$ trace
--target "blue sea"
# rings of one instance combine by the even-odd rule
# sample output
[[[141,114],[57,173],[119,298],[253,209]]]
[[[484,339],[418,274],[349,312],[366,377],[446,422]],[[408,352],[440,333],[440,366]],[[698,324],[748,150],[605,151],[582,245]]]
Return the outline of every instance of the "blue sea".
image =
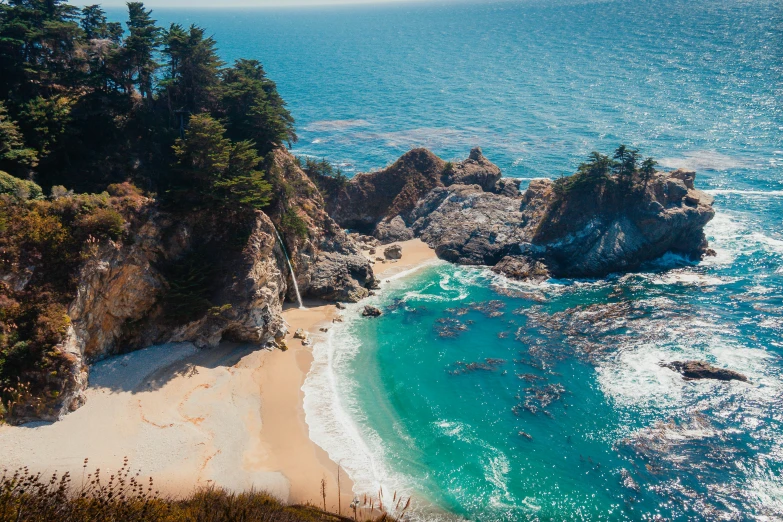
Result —
[[[351,474],[358,492],[384,496],[386,507],[412,495],[411,516],[416,519],[533,520],[783,520],[783,70],[783,4],[778,0],[522,0],[240,11],[155,11],[158,21],[205,25],[217,39],[223,59],[258,58],[276,82],[298,124],[297,155],[329,159],[349,174],[384,167],[412,147],[425,146],[447,159],[464,158],[476,144],[509,176],[524,180],[569,174],[592,149],[607,152],[624,142],[668,167],[698,170],[697,185],[714,195],[717,214],[706,230],[717,256],[695,264],[669,254],[635,274],[611,276],[603,280],[555,280],[536,285],[515,284],[484,269],[436,263],[391,279],[372,301],[385,311],[378,320],[361,319],[355,306],[314,350],[316,361],[305,385],[305,406],[312,437]],[[747,374],[750,382],[686,381],[659,363],[697,358]]]

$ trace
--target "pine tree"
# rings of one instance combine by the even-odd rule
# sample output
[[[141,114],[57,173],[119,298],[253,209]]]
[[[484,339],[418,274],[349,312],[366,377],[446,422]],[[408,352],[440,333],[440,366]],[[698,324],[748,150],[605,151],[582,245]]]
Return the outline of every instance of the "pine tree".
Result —
[[[163,53],[168,59],[168,73],[163,85],[167,93],[171,110],[196,113],[209,109],[212,104],[212,92],[219,83],[219,69],[224,65],[217,55],[215,40],[211,37],[205,37],[205,30],[192,24],[187,31],[180,24],[172,24],[169,30],[165,32]]]
[[[36,166],[38,161],[36,151],[25,147],[23,137],[16,123],[10,119],[4,104],[0,101],[0,170],[4,170],[22,177],[26,177],[30,170]]]
[[[234,204],[248,208],[263,208],[268,204],[271,196],[271,186],[265,179],[264,173],[259,169],[260,159],[252,142],[246,141],[235,143],[224,136],[227,129],[218,121],[205,113],[191,117],[185,139],[177,139],[174,149],[181,177],[180,182],[181,190],[189,190],[191,199],[211,205],[219,205]]]
[[[123,51],[124,64],[127,69],[126,74],[126,80],[129,84],[125,91],[130,91],[130,85],[135,84],[143,98],[151,101],[153,94],[153,81],[158,65],[154,58],[156,52],[160,45],[160,29],[155,25],[156,21],[151,18],[151,11],[146,9],[142,2],[131,2],[127,3],[129,16],[127,23],[129,33],[124,42]]]
[[[651,157],[647,157],[642,163],[640,170],[640,176],[643,182],[645,187],[654,176],[656,171],[655,168],[659,163]]]
[[[220,86],[220,114],[225,117],[229,137],[237,141],[246,140],[253,141],[262,155],[287,142],[291,143],[297,140],[294,128],[294,120],[277,91],[275,83],[267,78],[262,66],[257,60],[238,60],[234,66],[221,72],[223,80]]]
[[[607,156],[593,150],[589,156],[588,161],[579,165],[578,170],[592,178],[600,178],[608,175],[616,164]]]

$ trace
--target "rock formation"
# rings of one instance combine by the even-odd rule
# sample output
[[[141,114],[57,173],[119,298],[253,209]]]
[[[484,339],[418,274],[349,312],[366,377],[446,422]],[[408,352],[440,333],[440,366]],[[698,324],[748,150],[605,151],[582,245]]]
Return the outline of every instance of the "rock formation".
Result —
[[[668,368],[683,375],[685,379],[690,380],[711,379],[725,381],[736,380],[744,382],[748,382],[748,378],[744,375],[735,371],[716,367],[704,361],[674,361],[669,363],[661,363],[661,366]]]
[[[373,233],[381,221],[391,222],[396,216],[401,216],[404,221],[419,200],[435,187],[442,186],[442,178],[446,163],[426,149],[412,149],[390,166],[382,170],[357,175],[334,197],[327,202],[327,209],[332,218],[345,228],[354,229],[364,233]],[[391,237],[384,237],[388,242],[396,240]]]
[[[392,165],[382,170],[358,174],[341,190],[327,201],[327,209],[332,218],[346,228],[359,230],[364,233],[370,233],[383,243],[408,240],[414,238],[414,233],[409,227],[410,215],[419,201],[435,188],[458,184],[478,184],[483,190],[514,194],[519,192],[513,190],[514,182],[498,185],[501,175],[501,170],[483,156],[481,149],[477,147],[472,150],[468,159],[454,164],[445,162],[426,149],[414,149],[406,153]]]
[[[374,306],[366,305],[368,306],[365,306],[362,312],[362,316],[367,317],[378,317],[382,315],[382,313],[380,309]]]
[[[491,192],[496,190],[496,184],[501,178],[501,170],[483,156],[481,148],[477,147],[470,151],[468,159],[458,163],[448,165],[445,170],[443,182],[446,185],[478,185],[485,191]]]
[[[387,259],[396,260],[401,259],[402,255],[402,248],[398,245],[390,245],[384,249],[384,257]]]
[[[283,232],[292,260],[301,294],[315,298],[355,302],[367,296],[369,289],[375,285],[374,275],[370,264],[353,240],[345,234],[344,230],[327,214],[322,196],[316,187],[286,150],[280,149],[274,152],[273,167],[293,190],[285,208],[280,207],[270,210],[270,214]],[[286,212],[295,212],[306,226],[306,234],[286,229]]]
[[[286,151],[276,151],[273,161],[282,185],[292,187],[288,199],[263,212],[235,213],[230,209],[219,216],[202,213],[164,211],[152,200],[139,196],[142,202],[132,213],[132,224],[121,240],[100,242],[73,275],[78,282],[67,310],[67,328],[60,343],[52,349],[65,364],[64,369],[48,379],[47,388],[58,391],[53,400],[16,404],[9,421],[53,420],[83,404],[83,391],[87,384],[90,363],[115,354],[155,344],[188,341],[199,347],[211,347],[224,340],[282,347],[286,327],[281,317],[283,303],[291,286],[291,276],[276,228],[285,242],[303,296],[356,302],[377,285],[370,264],[350,237],[326,214],[320,194]],[[190,269],[197,279],[203,272],[203,287],[195,297],[193,310],[172,315],[172,306],[179,306],[190,297],[178,294],[176,274]],[[45,267],[45,258],[38,264],[0,275],[0,282],[21,296],[35,271]]]
[[[550,277],[601,277],[611,273],[631,270],[668,252],[699,258],[709,253],[703,228],[713,218],[712,198],[694,187],[695,173],[682,170],[655,174],[645,181],[637,177],[622,180],[613,174],[592,178],[582,173],[555,182],[545,179],[531,181],[526,191],[520,194],[518,181],[500,179],[500,170],[482,156],[480,149],[474,149],[467,160],[453,165],[440,162],[428,152],[418,149],[408,153],[386,171],[358,176],[327,205],[340,210],[334,216],[343,227],[361,226],[383,241],[419,237],[433,247],[440,258],[461,264],[494,266],[496,271],[518,279],[544,279]],[[382,192],[385,204],[379,200],[372,203],[373,214],[348,211],[359,194],[370,195]],[[420,179],[427,179],[415,192],[405,187]],[[410,204],[414,196],[420,196],[414,207]],[[443,167],[439,178],[435,169]]]

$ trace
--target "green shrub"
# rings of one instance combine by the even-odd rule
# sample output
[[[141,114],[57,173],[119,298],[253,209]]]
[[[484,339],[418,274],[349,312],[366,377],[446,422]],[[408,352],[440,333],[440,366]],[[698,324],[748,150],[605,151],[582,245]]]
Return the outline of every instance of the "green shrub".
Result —
[[[66,310],[75,293],[76,273],[84,258],[96,249],[101,240],[119,238],[125,229],[125,219],[113,207],[108,194],[74,195],[65,191],[62,196],[51,200],[23,201],[7,195],[0,196],[0,268],[10,273],[19,273],[31,266],[33,275],[22,290],[17,291],[0,282],[0,401],[6,405],[6,415],[33,415],[40,410],[55,407],[68,381],[60,378],[71,363],[69,356],[55,347],[65,338],[70,321]]]
[[[307,224],[304,219],[301,218],[295,208],[288,208],[283,214],[281,218],[281,226],[285,231],[290,232],[301,238],[306,239],[309,235]]]
[[[35,199],[43,199],[43,192],[40,186],[31,181],[18,178],[0,170],[0,194],[5,194],[21,200]]]
[[[319,161],[310,158],[306,158],[303,162],[301,158],[295,158],[298,164],[322,194],[328,197],[334,196],[347,185],[348,179],[339,168],[335,169],[325,158]]]
[[[125,221],[119,212],[111,208],[96,208],[88,212],[79,214],[74,222],[74,227],[80,229],[81,233],[101,239],[107,238],[112,239],[116,239],[120,237],[124,230]]]

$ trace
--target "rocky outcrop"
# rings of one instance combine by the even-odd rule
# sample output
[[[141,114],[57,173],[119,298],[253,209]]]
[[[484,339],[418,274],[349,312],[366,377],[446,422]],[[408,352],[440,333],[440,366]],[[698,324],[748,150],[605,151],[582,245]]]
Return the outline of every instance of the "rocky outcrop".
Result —
[[[303,296],[331,300],[338,300],[355,302],[367,296],[376,283],[370,262],[362,254],[357,244],[326,212],[325,203],[317,188],[302,170],[288,151],[281,149],[275,152],[272,160],[273,168],[290,189],[290,195],[269,212],[280,231],[291,257],[299,288]],[[291,225],[293,220],[298,220],[304,228],[297,229]],[[293,300],[294,296],[289,294],[289,299]]]
[[[493,272],[504,275],[509,278],[524,281],[541,282],[550,279],[551,275],[545,265],[539,261],[520,256],[507,256],[503,258],[492,268]]]
[[[498,191],[503,194],[517,195],[519,184],[509,180],[497,184],[501,177],[500,169],[484,157],[480,148],[475,147],[466,160],[455,163],[446,163],[426,149],[414,149],[405,154],[391,166],[379,171],[357,174],[342,190],[331,196],[327,202],[328,213],[343,227],[371,234],[385,244],[412,239],[415,232],[409,228],[410,215],[419,201],[435,188],[458,184],[476,184],[486,191]]]
[[[443,181],[444,185],[479,185],[484,191],[495,191],[497,182],[501,179],[501,169],[485,158],[480,147],[475,147],[470,152],[468,159],[452,165],[451,168],[447,168]]]
[[[382,315],[382,313],[380,309],[374,306],[368,306],[370,305],[366,306],[365,306],[362,312],[362,316],[367,317],[378,317]]]
[[[399,227],[400,221],[392,222],[398,215],[404,221],[420,199],[433,188],[444,185],[442,180],[446,163],[426,149],[413,149],[404,155],[389,167],[379,171],[358,174],[340,191],[327,202],[327,211],[332,218],[345,228],[355,229],[367,234],[377,231],[376,237],[387,242],[408,239],[410,234]],[[381,225],[382,221],[389,225]]]
[[[498,168],[490,163],[477,148],[466,161],[445,166],[441,180],[437,180],[433,168],[439,164],[428,152],[418,149],[407,154],[397,163],[407,165],[404,176],[393,184],[386,179],[402,168],[358,176],[331,205],[340,211],[335,216],[344,227],[360,224],[386,242],[418,236],[433,247],[440,258],[461,264],[497,266],[496,271],[516,278],[536,280],[546,277],[601,277],[610,273],[632,270],[670,251],[697,259],[709,253],[703,229],[714,215],[711,197],[694,187],[695,173],[682,170],[655,174],[645,181],[638,176],[622,180],[612,174],[594,177],[581,173],[554,182],[546,179],[532,180],[524,193],[520,193],[518,180],[502,179]],[[360,196],[380,193],[387,204],[373,201],[374,214],[350,215],[345,210]],[[410,207],[413,192],[404,183],[427,178],[428,182],[421,185],[416,206]],[[390,204],[399,198],[405,199],[406,205]],[[422,164],[423,172],[411,172]],[[417,163],[413,157],[427,159]]]
[[[401,259],[402,255],[402,248],[398,245],[391,245],[384,249],[384,258],[392,260],[397,260]]]
[[[668,368],[681,374],[687,380],[694,380],[709,379],[725,381],[737,380],[744,382],[748,382],[748,378],[744,375],[735,371],[716,367],[704,361],[674,361],[669,363],[661,363],[661,366]]]
[[[109,242],[81,267],[76,297],[68,308],[70,324],[64,340],[56,349],[67,353],[72,364],[71,374],[62,399],[60,411],[40,412],[37,418],[53,419],[79,407],[83,402],[83,391],[87,384],[88,365],[107,356],[154,344],[188,341],[200,347],[216,346],[223,338],[262,345],[284,336],[284,324],[280,316],[286,285],[283,270],[283,254],[275,235],[273,223],[264,213],[257,212],[245,248],[233,255],[227,252],[215,287],[219,289],[210,299],[220,307],[183,324],[172,324],[160,302],[170,283],[158,268],[165,259],[175,260],[189,249],[192,232],[187,222],[174,223],[176,231],[166,240],[162,228],[173,225],[171,216],[149,209],[145,222],[133,236],[133,240],[125,244]]]
[[[521,183],[519,179],[506,178],[502,178],[496,182],[495,186],[493,191],[498,194],[508,197],[517,198],[520,194],[520,187]]]
[[[277,230],[285,242],[303,296],[358,302],[377,286],[370,263],[354,242],[326,213],[320,194],[286,151],[277,151],[270,159],[285,193],[267,212],[223,210],[220,215],[161,211],[154,201],[141,197],[139,207],[131,212],[129,225],[121,240],[98,242],[73,276],[78,281],[72,301],[67,307],[67,329],[61,343],[53,348],[66,367],[57,373],[50,388],[58,390],[57,398],[42,406],[17,405],[12,421],[52,420],[81,406],[91,363],[108,356],[155,344],[188,341],[201,348],[215,346],[223,339],[284,348],[285,325],[281,317],[283,303],[291,287],[291,275]],[[22,293],[36,266],[0,274],[4,285]],[[195,303],[186,313],[172,313],[183,301]],[[183,266],[185,287],[199,286],[195,294],[181,289]]]
[[[406,241],[414,238],[414,233],[406,224],[402,217],[398,215],[389,220],[383,220],[378,223],[374,230],[374,235],[381,243],[385,244],[398,241]]]

